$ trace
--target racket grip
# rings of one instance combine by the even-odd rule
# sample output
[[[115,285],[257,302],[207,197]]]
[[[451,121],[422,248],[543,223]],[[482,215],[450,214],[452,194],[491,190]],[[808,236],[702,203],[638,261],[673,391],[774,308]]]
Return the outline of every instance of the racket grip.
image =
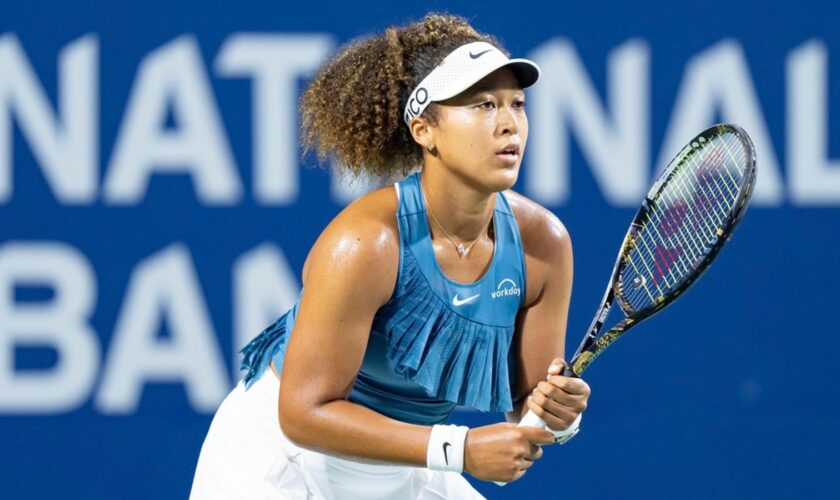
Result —
[[[519,421],[518,427],[528,426],[529,427],[533,427],[541,429],[547,429],[547,424],[542,419],[530,410],[529,409],[525,416]],[[567,363],[562,372],[562,375],[568,377],[577,377],[577,375],[573,372]],[[494,482],[494,483],[500,486],[505,486],[507,482]],[[575,423],[579,423],[580,415],[578,419]]]
[[[518,425],[518,427],[528,426],[529,427],[533,427],[541,429],[545,429],[547,426],[543,420],[530,410],[529,410],[525,416],[521,420]]]
[[[518,427],[522,427],[525,426],[539,428],[544,430],[547,426],[543,420],[530,410],[529,410],[525,416],[519,421]],[[504,486],[508,483],[504,482],[494,482],[499,486]]]

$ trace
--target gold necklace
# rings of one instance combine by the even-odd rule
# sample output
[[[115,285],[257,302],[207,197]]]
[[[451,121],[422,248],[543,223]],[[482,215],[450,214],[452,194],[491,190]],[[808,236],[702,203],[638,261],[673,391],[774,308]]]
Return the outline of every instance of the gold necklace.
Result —
[[[436,217],[426,197],[425,192],[421,184],[421,192],[427,210],[436,224],[442,231],[445,237],[455,248],[460,258],[464,258],[468,255],[472,248],[486,231],[493,219],[492,212],[487,222],[476,238],[472,242],[465,246],[463,243],[457,244]]]

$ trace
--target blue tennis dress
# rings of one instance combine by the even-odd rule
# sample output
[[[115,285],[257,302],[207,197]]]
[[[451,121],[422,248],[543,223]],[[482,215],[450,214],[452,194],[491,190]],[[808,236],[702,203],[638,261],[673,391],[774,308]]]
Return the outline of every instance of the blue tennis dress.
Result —
[[[409,423],[431,425],[444,422],[456,405],[494,412],[511,411],[515,357],[511,347],[516,317],[525,299],[525,262],[519,231],[512,211],[504,195],[498,193],[494,211],[495,247],[492,261],[486,273],[475,283],[458,283],[446,277],[435,259],[419,174],[415,173],[395,185],[399,199],[398,218],[400,237],[399,271],[394,296],[376,312],[360,371],[348,399],[390,417]],[[242,368],[247,370],[244,380],[246,388],[260,377],[272,359],[279,373],[298,310],[299,302],[245,347]]]

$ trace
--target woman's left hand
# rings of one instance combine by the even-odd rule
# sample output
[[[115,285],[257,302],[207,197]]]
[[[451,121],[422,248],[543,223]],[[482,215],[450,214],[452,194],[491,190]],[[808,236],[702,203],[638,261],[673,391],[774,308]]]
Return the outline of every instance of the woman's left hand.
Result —
[[[555,358],[549,368],[547,380],[540,382],[529,397],[527,402],[528,408],[543,420],[551,430],[560,431],[567,429],[586,408],[591,391],[587,383],[580,378],[566,377],[561,375],[566,363],[562,358]]]

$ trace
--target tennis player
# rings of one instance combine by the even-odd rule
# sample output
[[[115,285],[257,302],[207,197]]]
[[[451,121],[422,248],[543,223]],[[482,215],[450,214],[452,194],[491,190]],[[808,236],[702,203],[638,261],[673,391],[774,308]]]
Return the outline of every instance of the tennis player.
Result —
[[[574,435],[591,391],[584,381],[560,376],[566,324],[572,281],[572,249],[566,229],[550,212],[510,190],[517,178],[528,134],[524,89],[537,81],[540,69],[531,60],[509,59],[498,43],[455,16],[429,15],[422,21],[347,45],[321,71],[301,98],[305,142],[323,157],[332,156],[353,173],[398,177],[422,168],[394,185],[365,195],[347,207],[325,229],[312,248],[303,269],[303,292],[297,304],[244,348],[246,377],[220,405],[200,453],[190,498],[221,498],[481,498],[460,473],[466,472],[482,480],[516,481],[544,453],[540,447]],[[505,413],[509,422],[470,429],[445,423],[456,405]],[[550,430],[514,425],[530,409],[545,420]]]

